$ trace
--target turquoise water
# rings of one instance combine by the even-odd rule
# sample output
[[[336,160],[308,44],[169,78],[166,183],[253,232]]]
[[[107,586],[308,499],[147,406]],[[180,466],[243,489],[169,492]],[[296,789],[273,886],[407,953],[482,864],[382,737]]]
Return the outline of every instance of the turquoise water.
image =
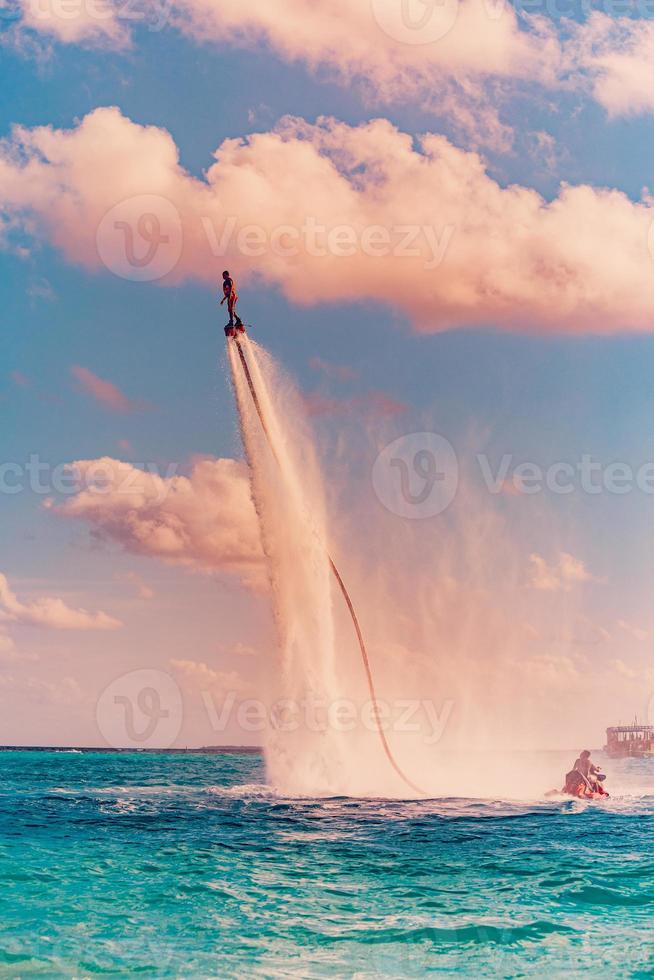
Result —
[[[449,800],[411,804],[380,801],[279,799],[266,788],[259,757],[47,753],[0,753],[0,976],[31,977],[420,977],[429,974],[475,977],[654,976],[653,920],[654,890],[654,797],[641,788],[654,784],[654,763],[621,763],[619,784],[627,790],[604,805],[544,801],[527,804]]]

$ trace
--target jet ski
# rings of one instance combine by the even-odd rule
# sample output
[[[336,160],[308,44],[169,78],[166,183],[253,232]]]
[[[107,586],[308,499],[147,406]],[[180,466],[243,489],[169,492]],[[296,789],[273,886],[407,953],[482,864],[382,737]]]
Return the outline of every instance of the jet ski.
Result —
[[[572,770],[566,774],[564,786],[560,791],[554,790],[549,792],[546,796],[556,796],[563,795],[583,800],[594,800],[607,799],[610,795],[603,785],[607,775],[603,773],[597,773],[587,780],[578,770]]]

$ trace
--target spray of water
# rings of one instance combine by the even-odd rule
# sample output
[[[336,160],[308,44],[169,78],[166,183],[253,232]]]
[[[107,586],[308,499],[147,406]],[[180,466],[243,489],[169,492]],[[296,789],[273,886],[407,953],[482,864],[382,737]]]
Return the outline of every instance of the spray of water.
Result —
[[[353,699],[343,702],[343,680],[351,671],[337,671],[338,626],[333,607],[335,582],[354,629],[370,699],[368,706],[378,742],[393,781],[403,784],[403,796],[423,793],[402,770],[393,753],[380,720],[372,670],[352,599],[329,552],[322,482],[311,438],[302,423],[303,415],[290,385],[261,348],[244,338],[229,346],[230,365],[239,409],[242,433],[251,469],[253,493],[269,567],[280,652],[280,668],[276,704],[287,704],[291,712],[310,704],[312,712],[322,710],[322,721],[311,726],[307,710],[295,729],[282,723],[273,729],[269,740],[268,762],[271,779],[286,792],[353,792],[355,786],[361,791],[360,759],[353,765],[352,738],[344,739],[345,729],[332,721],[341,704],[355,711]]]
[[[553,550],[567,546],[571,535],[563,534],[560,546],[545,514],[524,509],[524,521],[511,528],[494,500],[463,486],[451,511],[437,522],[404,521],[385,511],[373,497],[369,479],[348,480],[346,502],[328,516],[325,486],[330,487],[330,505],[345,485],[342,468],[325,483],[303,405],[290,381],[262,348],[243,337],[243,347],[259,402],[258,412],[234,342],[227,347],[270,581],[279,650],[265,688],[275,712],[266,747],[269,780],[279,791],[292,795],[413,796],[401,774],[429,795],[534,799],[559,785],[583,743],[588,742],[587,700],[579,694],[589,684],[588,659],[596,631],[579,614],[575,593],[530,590],[526,578],[534,528],[545,529]],[[330,565],[330,553],[344,569],[365,636],[383,717],[377,718],[352,622]],[[365,434],[373,449],[345,447],[348,469],[358,457],[368,468],[374,458],[374,434]],[[351,724],[343,723],[341,704],[354,711]],[[397,770],[383,750],[381,723]],[[568,747],[563,755],[539,750]]]

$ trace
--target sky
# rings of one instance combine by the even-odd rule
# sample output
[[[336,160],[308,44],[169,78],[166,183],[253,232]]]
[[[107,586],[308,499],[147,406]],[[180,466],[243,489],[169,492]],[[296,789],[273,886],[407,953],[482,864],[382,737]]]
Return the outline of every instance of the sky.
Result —
[[[258,698],[274,652],[274,627],[224,351],[219,281],[223,267],[237,276],[242,314],[253,334],[296,380],[323,456],[329,503],[352,534],[341,552],[354,581],[386,559],[403,581],[439,590],[442,550],[469,555],[471,529],[501,522],[484,553],[490,571],[482,586],[463,565],[458,573],[471,610],[481,591],[539,639],[538,650],[523,649],[521,667],[497,663],[545,696],[537,742],[601,744],[603,727],[634,717],[654,722],[651,511],[654,488],[654,206],[650,194],[654,137],[654,97],[650,83],[654,30],[648,5],[460,2],[354,0],[344,7],[329,0],[171,0],[146,7],[137,0],[0,0],[0,296],[5,327],[0,363],[2,550],[0,574],[0,744],[106,745],[115,738],[105,707],[117,689],[132,694],[170,682],[182,705],[179,721],[154,737],[176,745],[260,742],[260,731],[215,713],[228,699]],[[442,514],[396,515],[373,481],[376,455],[399,438],[411,471],[425,431],[446,438],[456,455],[462,489]],[[420,553],[399,550],[387,559],[375,543],[401,528]],[[449,657],[446,620],[432,623],[433,657]],[[578,724],[569,718],[590,690]]]

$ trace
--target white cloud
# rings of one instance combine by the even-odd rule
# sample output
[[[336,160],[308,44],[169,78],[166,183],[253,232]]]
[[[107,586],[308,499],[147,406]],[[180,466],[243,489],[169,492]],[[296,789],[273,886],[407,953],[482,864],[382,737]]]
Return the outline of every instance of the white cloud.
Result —
[[[407,28],[399,0],[348,0],[347,4],[326,0],[219,0],[130,0],[129,5],[115,0],[20,0],[22,17],[14,32],[49,38],[60,43],[110,47],[128,47],[134,26],[147,26],[158,31],[171,25],[199,44],[213,43],[257,50],[264,45],[284,61],[303,64],[309,70],[360,90],[365,101],[378,103],[420,103],[441,115],[445,114],[474,141],[484,140],[507,150],[511,145],[511,130],[499,120],[498,107],[527,86],[537,84],[547,91],[572,90],[589,93],[612,115],[631,115],[654,110],[650,71],[654,49],[654,27],[648,18],[614,17],[596,10],[583,22],[517,13],[512,3],[483,0],[446,0],[431,7],[416,29]]]
[[[585,23],[573,29],[570,45],[570,60],[580,68],[580,84],[589,86],[595,98],[608,112],[610,116],[630,116],[652,112],[654,108],[654,88],[651,82],[651,71],[654,58],[654,23],[650,20],[627,17],[613,18],[601,12],[594,12]]]
[[[122,19],[119,5],[110,0],[20,0],[22,15],[19,28],[34,31],[66,44],[84,44],[94,46],[124,47],[128,45],[130,36],[128,25],[128,18]]]
[[[223,698],[230,694],[241,696],[248,691],[249,685],[241,675],[235,670],[227,671],[216,669],[203,662],[184,659],[170,659],[170,665],[181,678],[194,690],[209,692],[213,695]]]
[[[116,580],[131,586],[136,596],[141,599],[146,600],[154,599],[156,593],[153,588],[146,583],[139,574],[131,570],[130,572],[122,573],[116,575]]]
[[[11,589],[6,576],[0,574],[0,623],[43,627],[56,630],[91,631],[115,630],[122,625],[120,621],[101,611],[92,613],[82,609],[74,609],[66,605],[61,598],[53,597],[39,598],[27,603],[20,602]]]
[[[194,462],[189,476],[163,477],[137,469],[130,464],[108,458],[80,461],[72,464],[86,489],[60,503],[48,502],[49,509],[59,517],[87,521],[96,537],[116,543],[129,552],[156,558],[205,572],[226,571],[240,576],[247,584],[260,586],[264,580],[263,558],[256,515],[251,499],[246,464],[228,459],[202,459]],[[102,474],[101,488],[93,482],[92,473]]]
[[[647,640],[651,635],[651,631],[630,623],[624,619],[620,619],[617,623],[618,627],[625,633],[632,638],[641,642]]]
[[[556,562],[551,565],[540,555],[534,554],[530,555],[531,571],[529,583],[532,588],[541,591],[571,591],[575,586],[597,580],[588,570],[583,561],[566,552],[562,552]]]
[[[192,177],[181,168],[173,139],[163,130],[135,125],[116,109],[97,109],[71,131],[17,129],[0,150],[0,203],[30,231],[59,247],[70,260],[95,269],[101,267],[95,240],[105,215],[121,201],[130,200],[127,216],[135,225],[142,214],[143,191],[180,215],[180,259],[163,281],[199,280],[215,288],[216,255],[243,270],[279,287],[293,303],[376,301],[400,309],[420,330],[433,331],[459,325],[497,325],[534,332],[603,333],[653,330],[654,264],[647,244],[654,213],[649,201],[635,203],[619,190],[565,185],[551,202],[524,185],[501,186],[490,176],[480,155],[460,150],[443,137],[431,135],[416,140],[381,119],[354,128],[330,119],[315,125],[288,119],[276,131],[224,142],[204,180]],[[255,228],[265,242],[253,259],[240,236]],[[316,249],[309,226],[324,229]],[[120,235],[109,243],[114,250],[126,249]],[[337,237],[344,227],[349,238],[345,246]],[[218,240],[227,231],[227,245],[222,251]]]

